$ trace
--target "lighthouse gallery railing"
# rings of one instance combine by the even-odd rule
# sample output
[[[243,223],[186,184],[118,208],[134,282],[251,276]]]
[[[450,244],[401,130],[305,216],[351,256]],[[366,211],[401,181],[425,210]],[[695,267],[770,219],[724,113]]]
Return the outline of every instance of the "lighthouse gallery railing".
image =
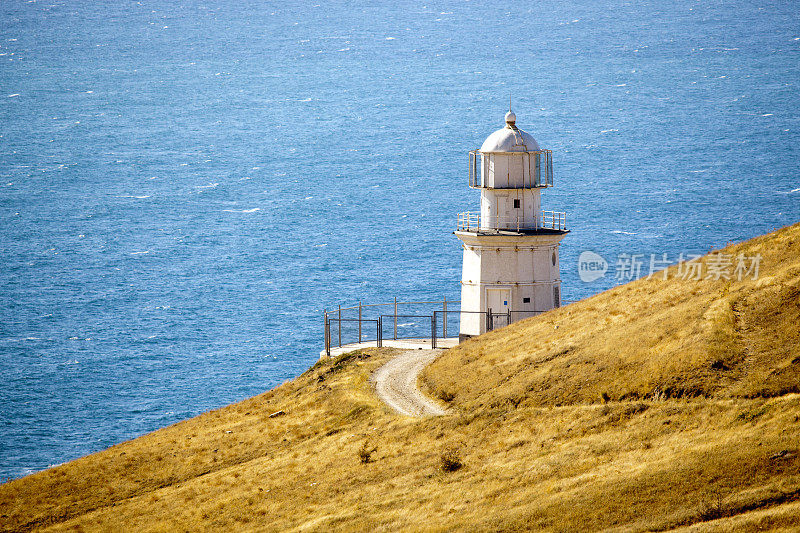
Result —
[[[519,217],[492,217],[489,223],[492,229],[515,231],[544,229],[564,231],[567,229],[566,220],[566,213],[562,212],[548,211],[541,211],[536,221],[530,222],[526,222]],[[475,232],[480,231],[480,212],[463,212],[458,214],[457,231]]]

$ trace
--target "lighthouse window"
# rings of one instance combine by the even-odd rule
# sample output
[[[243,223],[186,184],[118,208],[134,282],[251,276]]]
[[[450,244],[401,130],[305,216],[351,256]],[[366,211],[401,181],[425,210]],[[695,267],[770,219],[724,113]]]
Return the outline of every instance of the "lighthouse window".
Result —
[[[556,256],[555,252],[553,252],[552,257],[552,263],[555,267],[556,263]]]
[[[523,299],[523,303],[530,303],[530,297],[524,297]]]
[[[513,207],[516,208],[520,208],[520,199],[514,199],[513,202]]]

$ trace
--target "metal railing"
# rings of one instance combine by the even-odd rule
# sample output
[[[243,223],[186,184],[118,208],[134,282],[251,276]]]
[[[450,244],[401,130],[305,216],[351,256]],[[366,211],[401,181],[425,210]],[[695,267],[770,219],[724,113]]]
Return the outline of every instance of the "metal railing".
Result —
[[[566,230],[566,213],[562,212],[548,211],[541,211],[541,227],[556,230]]]
[[[484,155],[478,150],[471,150],[469,154],[469,188],[537,188],[552,187],[553,181],[552,152],[548,150],[522,152],[488,153]],[[501,180],[494,181],[499,177],[495,176],[491,187],[487,182],[489,177],[492,158],[497,156],[509,157],[505,180],[506,185],[500,186],[495,185]],[[516,178],[521,173],[521,183],[512,184],[512,169]]]
[[[326,355],[330,357],[332,347],[354,343],[357,337],[358,343],[367,342],[375,342],[376,347],[383,347],[383,340],[391,337],[384,332],[386,321],[393,325],[391,339],[414,338],[431,338],[431,348],[436,348],[438,339],[448,338],[448,324],[453,325],[453,314],[457,315],[460,329],[460,320],[466,315],[480,315],[485,322],[482,327],[488,332],[520,320],[541,314],[546,311],[515,311],[493,312],[491,308],[486,311],[469,311],[448,309],[448,303],[451,307],[459,304],[454,301],[443,300],[438,302],[399,302],[395,299],[393,303],[381,304],[361,304],[349,307],[339,307],[333,312],[324,311],[324,338]],[[405,305],[429,305],[432,304],[441,304],[442,308],[433,310],[431,314],[398,314],[398,307]],[[422,330],[405,337],[398,334],[398,319],[412,320]],[[394,311],[390,314],[379,314],[373,318],[364,318],[364,310],[392,306]],[[346,331],[344,339],[349,340],[347,335],[352,336],[351,342],[343,342],[343,326],[352,326],[353,331]],[[343,312],[357,314],[357,317],[350,318],[342,315]]]
[[[562,212],[546,211],[541,211],[538,217],[533,221],[525,221],[519,216],[514,218],[506,217],[491,217],[489,221],[487,230],[509,230],[518,232],[522,230],[550,229],[564,231],[567,229],[566,224],[566,213]],[[463,212],[458,214],[457,227],[457,231],[477,232],[481,230],[481,216],[479,212]]]
[[[474,212],[463,212],[458,214],[457,231],[478,231],[480,228],[480,213]]]
[[[428,314],[399,312],[400,307],[437,305],[441,307],[441,312],[448,313],[448,307],[460,307],[460,301],[443,299],[439,301],[414,301],[400,302],[395,298],[393,302],[376,304],[362,304],[346,307],[339,306],[333,311],[324,310],[325,334],[325,348],[328,355],[332,346],[368,341],[376,341],[379,348],[384,338],[396,339],[427,337],[431,334],[424,323],[429,324],[434,315]],[[385,319],[392,325],[392,332],[390,336],[383,337]],[[448,322],[446,317],[443,322],[443,336],[447,338]],[[399,319],[412,319],[407,323],[399,323]],[[391,313],[380,313],[385,308],[390,308]],[[424,327],[423,332],[420,336],[419,327]],[[372,331],[377,332],[374,338]]]

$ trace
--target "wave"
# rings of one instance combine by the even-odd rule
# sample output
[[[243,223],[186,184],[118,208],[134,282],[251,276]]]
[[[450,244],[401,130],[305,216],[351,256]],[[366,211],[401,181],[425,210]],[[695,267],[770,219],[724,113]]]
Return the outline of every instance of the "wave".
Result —
[[[239,213],[252,213],[260,210],[260,208],[253,208],[251,209],[245,209],[241,210],[231,209],[226,209],[222,211],[224,212]]]
[[[204,189],[215,188],[220,184],[218,183],[211,183],[211,184],[199,186],[195,186],[196,189]]]
[[[149,198],[152,196],[148,195],[119,195],[114,197],[119,198],[124,198],[143,199]]]
[[[635,232],[628,232],[620,230],[612,230],[611,233],[614,234],[634,235],[636,235],[639,233]]]
[[[131,255],[150,254],[150,250],[145,250],[147,251],[143,251],[131,252]]]

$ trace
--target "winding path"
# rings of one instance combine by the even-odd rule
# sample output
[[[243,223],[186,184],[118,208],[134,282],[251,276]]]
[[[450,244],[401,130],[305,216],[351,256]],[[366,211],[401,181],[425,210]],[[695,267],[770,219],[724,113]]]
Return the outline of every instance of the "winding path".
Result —
[[[441,349],[427,349],[423,350],[406,350],[376,370],[370,379],[380,399],[390,407],[399,413],[404,415],[417,417],[442,415],[446,413],[445,409],[419,391],[417,387],[417,379],[419,374],[425,367],[436,359],[442,351]]]

